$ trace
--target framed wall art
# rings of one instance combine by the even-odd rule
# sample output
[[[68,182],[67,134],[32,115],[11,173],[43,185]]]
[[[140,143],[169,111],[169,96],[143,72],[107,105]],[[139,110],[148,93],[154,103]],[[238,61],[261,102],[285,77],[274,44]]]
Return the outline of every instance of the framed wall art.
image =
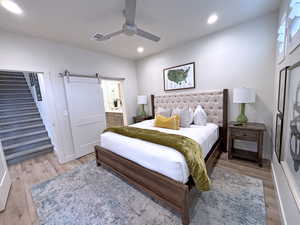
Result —
[[[178,90],[184,89],[195,88],[195,62],[184,64],[173,67],[167,68],[163,70],[164,85],[164,89],[165,91]]]
[[[286,106],[284,115],[283,128],[283,136],[282,149],[281,164],[287,178],[289,185],[299,209],[300,209],[300,61],[289,68],[287,80],[286,97]]]
[[[286,91],[286,83],[287,79],[288,67],[286,67],[280,70],[279,79],[278,96],[277,108],[279,113],[284,114],[285,101]]]
[[[278,113],[276,117],[276,121],[275,138],[275,151],[277,158],[280,164],[281,160],[281,155],[282,143],[282,139],[283,123],[283,119],[282,115]]]

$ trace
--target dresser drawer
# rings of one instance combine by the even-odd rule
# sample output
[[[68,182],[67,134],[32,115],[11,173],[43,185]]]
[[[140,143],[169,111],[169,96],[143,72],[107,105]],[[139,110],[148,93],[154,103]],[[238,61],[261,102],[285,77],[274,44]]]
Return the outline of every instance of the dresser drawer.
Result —
[[[256,131],[248,130],[236,129],[232,128],[231,130],[231,134],[232,138],[235,138],[245,140],[252,140],[256,141],[257,139],[257,135],[258,135]]]

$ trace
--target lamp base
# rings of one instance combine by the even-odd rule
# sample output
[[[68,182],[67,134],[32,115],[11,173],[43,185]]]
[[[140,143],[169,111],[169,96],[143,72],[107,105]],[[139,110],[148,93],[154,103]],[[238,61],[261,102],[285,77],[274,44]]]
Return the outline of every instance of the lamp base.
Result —
[[[245,114],[245,103],[241,103],[240,112],[239,116],[238,116],[236,121],[239,123],[240,123],[244,124],[248,122],[248,119],[246,115]]]
[[[140,105],[142,106],[141,109],[140,116],[145,117],[146,117],[146,113],[144,109],[144,104]]]

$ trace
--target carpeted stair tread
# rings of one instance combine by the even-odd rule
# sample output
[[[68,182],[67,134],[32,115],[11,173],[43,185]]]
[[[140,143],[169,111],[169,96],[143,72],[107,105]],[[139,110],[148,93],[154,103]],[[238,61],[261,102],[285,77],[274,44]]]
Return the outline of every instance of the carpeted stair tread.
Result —
[[[3,138],[1,138],[1,141],[5,142],[6,141],[20,138],[25,137],[31,136],[39,134],[45,134],[48,132],[45,130],[42,130],[38,131],[25,133],[18,135],[11,136]]]
[[[0,88],[10,89],[13,88],[19,88],[28,89],[27,83],[16,83],[18,84],[14,83],[16,84],[0,84]]]
[[[33,118],[35,119],[31,119],[23,120],[13,121],[2,123],[0,123],[0,126],[2,126],[14,124],[28,122],[38,121],[41,120],[42,122],[42,119],[40,118]]]
[[[33,98],[31,97],[27,97],[23,98],[12,98],[4,99],[0,99],[1,100],[33,100]]]
[[[34,128],[37,128],[44,127],[44,124],[41,123],[41,124],[26,126],[14,128],[6,129],[1,129],[0,131],[0,135],[4,133],[6,133],[18,131],[26,130]]]
[[[0,109],[0,113],[3,112],[16,112],[17,114],[18,111],[27,110],[37,110],[37,108],[35,107],[25,107],[23,108],[16,108],[4,109]]]
[[[37,139],[24,142],[16,144],[5,146],[3,146],[4,153],[5,152],[6,152],[10,150],[11,149],[17,148],[20,147],[27,145],[28,145],[41,142],[44,141],[50,140],[50,138],[48,137],[43,137],[45,138],[41,138]],[[22,151],[24,151],[23,149]]]
[[[0,82],[4,82],[15,83],[26,83],[26,79],[25,78],[23,79],[18,79],[14,80],[8,79],[3,79],[3,76],[1,80],[0,78]],[[1,79],[1,75],[0,77]]]
[[[35,102],[33,101],[31,102],[22,102],[14,103],[0,104],[0,107],[4,107],[5,108],[10,107],[14,106],[13,107],[17,106],[26,105],[35,105]]]
[[[12,91],[16,91],[13,93],[18,92],[16,93],[21,92],[26,92],[30,93],[30,90],[29,89],[21,88],[23,89],[15,88],[12,87],[12,88],[1,89],[0,91],[2,91],[2,93],[8,92],[6,93],[8,93]]]
[[[0,77],[6,77],[11,78],[22,79],[26,80],[25,79],[24,75],[13,74],[1,73],[0,72]]]
[[[42,152],[49,152],[53,151],[53,145],[51,144],[47,144],[49,145],[44,145],[39,147],[26,150],[25,150],[11,154],[6,155],[6,160],[10,161],[11,160],[18,158],[20,158],[33,153]],[[8,162],[8,164],[12,164],[10,163]]]
[[[27,116],[36,115],[40,115],[39,112],[36,112],[32,113],[25,113],[21,114],[23,113],[11,115],[5,116],[1,116],[0,114],[0,119],[5,119],[17,117]]]

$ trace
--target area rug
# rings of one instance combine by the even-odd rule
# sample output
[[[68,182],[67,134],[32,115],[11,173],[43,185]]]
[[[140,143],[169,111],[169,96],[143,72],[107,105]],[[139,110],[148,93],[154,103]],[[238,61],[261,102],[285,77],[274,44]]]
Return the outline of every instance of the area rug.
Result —
[[[32,196],[37,209],[38,216],[42,225],[181,225],[181,220],[179,215],[162,205],[109,171],[101,167],[97,167],[95,161],[91,161],[71,171],[47,181],[33,186],[32,189]],[[261,180],[233,173],[219,168],[215,168],[212,174],[212,179],[213,183],[212,190],[208,192],[202,192],[194,191],[192,194],[192,206],[190,211],[191,225],[266,225],[265,219],[266,215],[263,190],[263,185]]]

